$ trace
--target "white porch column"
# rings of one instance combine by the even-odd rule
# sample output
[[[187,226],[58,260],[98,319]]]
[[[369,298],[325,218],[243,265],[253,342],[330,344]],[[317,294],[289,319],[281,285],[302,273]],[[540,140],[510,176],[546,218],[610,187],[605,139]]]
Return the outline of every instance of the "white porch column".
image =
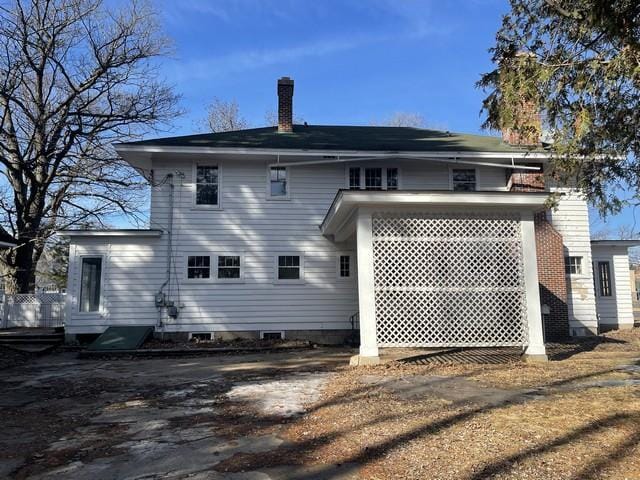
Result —
[[[542,316],[540,303],[535,235],[535,230],[533,213],[529,212],[523,212],[521,218],[522,234],[523,265],[526,295],[527,319],[529,343],[523,356],[525,360],[532,361],[547,361],[547,357],[544,342]]]
[[[374,278],[374,264],[372,222],[372,215],[370,211],[359,209],[356,218],[357,256],[358,293],[359,303],[360,343],[360,353],[358,357],[352,359],[351,364],[361,365],[378,363],[379,359],[378,354],[376,327]]]

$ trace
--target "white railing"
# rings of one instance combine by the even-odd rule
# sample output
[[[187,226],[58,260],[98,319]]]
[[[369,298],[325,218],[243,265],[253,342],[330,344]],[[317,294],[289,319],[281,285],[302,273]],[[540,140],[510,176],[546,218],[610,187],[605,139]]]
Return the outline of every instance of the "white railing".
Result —
[[[30,327],[51,328],[64,326],[65,306],[65,294],[61,293],[37,293],[35,294],[6,294],[2,296],[2,304],[0,304],[0,311],[1,319],[0,326],[3,328]]]

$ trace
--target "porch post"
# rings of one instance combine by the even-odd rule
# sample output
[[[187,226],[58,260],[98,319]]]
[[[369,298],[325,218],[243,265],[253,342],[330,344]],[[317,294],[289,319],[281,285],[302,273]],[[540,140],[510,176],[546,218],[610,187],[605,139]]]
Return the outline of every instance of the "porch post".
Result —
[[[351,360],[351,365],[375,364],[379,362],[376,329],[375,299],[374,284],[374,265],[372,223],[372,215],[370,211],[359,210],[356,218],[357,256],[357,264],[360,336],[360,354]]]
[[[542,316],[541,310],[537,269],[537,262],[534,219],[532,212],[523,212],[521,216],[522,236],[523,265],[526,295],[526,300],[527,320],[529,343],[524,353],[523,358],[528,361],[548,361],[544,342]]]

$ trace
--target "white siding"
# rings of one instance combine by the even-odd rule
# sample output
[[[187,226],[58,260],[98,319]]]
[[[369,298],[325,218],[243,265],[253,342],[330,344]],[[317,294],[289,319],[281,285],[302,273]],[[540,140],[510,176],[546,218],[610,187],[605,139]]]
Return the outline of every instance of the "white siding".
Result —
[[[560,199],[557,207],[548,213],[548,217],[552,224],[563,237],[565,256],[577,256],[582,257],[583,274],[579,275],[572,275],[567,278],[569,321],[572,334],[582,335],[587,333],[587,329],[593,333],[597,333],[597,321],[592,266],[589,221],[589,217],[587,204],[583,197],[575,193],[565,190],[565,195]]]
[[[628,257],[627,248],[623,247],[599,246],[593,245],[593,261],[596,266],[598,261],[609,261],[611,270],[612,280],[612,296],[608,297],[596,296],[596,303],[599,322],[600,326],[609,329],[613,327],[632,327],[634,322]]]
[[[174,176],[174,221],[171,299],[181,307],[178,320],[164,318],[166,331],[207,331],[350,329],[349,317],[358,311],[356,276],[346,279],[338,279],[337,258],[338,254],[351,254],[352,269],[356,268],[355,243],[335,244],[321,235],[319,227],[338,190],[347,187],[348,166],[342,163],[290,167],[290,200],[267,200],[267,164],[275,159],[247,160],[238,156],[214,161],[203,158],[202,163],[218,164],[221,181],[220,209],[195,208],[194,204],[193,157],[166,159],[154,158],[154,186],[151,197],[151,228],[164,230],[168,228],[169,198],[170,185],[163,180],[171,172]],[[157,324],[158,312],[154,305],[154,295],[165,280],[165,256],[167,236],[157,239],[130,239],[74,240],[69,291],[77,294],[78,256],[88,251],[104,252],[107,257],[105,290],[106,310],[103,314],[90,316],[73,313],[69,316],[69,333],[101,331],[109,324]],[[242,255],[244,277],[242,282],[226,283],[214,280],[186,280],[187,255],[213,255],[226,253]],[[400,167],[400,185],[402,189],[445,190],[449,188],[449,168],[448,164],[411,161],[380,161],[366,164]],[[279,254],[296,254],[304,255],[304,282],[297,284],[275,283],[275,257]],[[478,171],[479,190],[505,190],[506,176],[504,169],[480,167]],[[71,299],[69,307],[77,312],[76,299]],[[215,271],[212,257],[212,277]]]

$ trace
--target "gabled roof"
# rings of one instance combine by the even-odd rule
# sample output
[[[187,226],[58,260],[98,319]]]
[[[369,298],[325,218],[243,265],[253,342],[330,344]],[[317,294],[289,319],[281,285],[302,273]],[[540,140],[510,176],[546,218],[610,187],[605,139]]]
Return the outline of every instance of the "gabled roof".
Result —
[[[123,147],[198,147],[242,149],[277,149],[337,151],[434,152],[485,152],[522,153],[528,151],[545,152],[543,148],[539,147],[532,149],[514,147],[504,143],[500,137],[455,133],[444,131],[404,127],[350,126],[294,125],[294,131],[290,133],[278,133],[277,127],[267,127],[225,132],[162,138],[117,144]]]
[[[12,247],[16,245],[17,245],[17,243],[15,239],[5,230],[0,225],[0,247]]]

